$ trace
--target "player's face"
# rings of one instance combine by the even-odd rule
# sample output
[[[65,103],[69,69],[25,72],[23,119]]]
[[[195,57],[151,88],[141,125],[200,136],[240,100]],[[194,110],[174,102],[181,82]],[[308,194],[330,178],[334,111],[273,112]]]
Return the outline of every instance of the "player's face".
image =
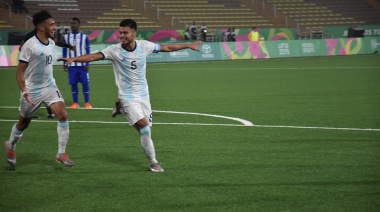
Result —
[[[56,26],[53,18],[49,18],[51,19],[47,19],[45,24],[44,27],[45,35],[48,37],[53,39],[55,34]]]
[[[77,20],[73,20],[71,23],[71,31],[76,32],[79,30],[79,22]]]
[[[119,30],[119,39],[120,39],[122,44],[128,46],[132,43],[133,43],[136,35],[136,31],[133,29],[127,26],[125,27],[120,27]]]

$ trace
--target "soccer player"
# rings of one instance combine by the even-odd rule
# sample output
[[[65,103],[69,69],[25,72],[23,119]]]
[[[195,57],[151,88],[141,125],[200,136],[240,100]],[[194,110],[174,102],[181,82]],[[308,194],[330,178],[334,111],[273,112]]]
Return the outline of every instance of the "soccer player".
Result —
[[[77,62],[73,63],[71,66],[67,66],[64,61],[63,63],[64,67],[64,71],[68,72],[69,82],[71,86],[72,95],[73,99],[73,104],[69,107],[73,109],[80,107],[78,103],[78,82],[82,83],[82,89],[84,97],[85,103],[85,108],[93,108],[89,102],[90,93],[89,82],[89,72],[88,74],[89,67],[89,63],[85,63]],[[71,21],[71,32],[66,34],[62,38],[63,42],[76,46],[76,51],[69,51],[65,48],[63,48],[62,53],[62,57],[74,57],[79,56],[90,53],[90,42],[88,36],[80,32],[79,31],[80,25],[80,21],[77,17],[73,17]]]
[[[75,164],[71,161],[66,153],[66,147],[68,143],[69,135],[69,124],[65,107],[64,100],[57,86],[53,77],[53,64],[54,48],[55,44],[53,40],[56,27],[52,16],[47,10],[43,10],[33,15],[33,24],[36,26],[37,34],[25,42],[19,57],[19,63],[17,67],[16,76],[17,82],[22,93],[20,104],[20,114],[18,122],[12,128],[9,141],[5,141],[6,160],[12,166],[16,166],[16,145],[20,140],[25,130],[30,124],[32,115],[36,112],[42,103],[48,105],[58,119],[57,134],[58,132],[58,152],[56,155],[56,161],[62,163],[66,166],[71,167]]]
[[[198,47],[202,42],[199,41],[187,44],[173,44],[163,45],[157,44],[144,40],[135,40],[137,32],[137,25],[135,21],[130,19],[126,19],[120,22],[119,29],[119,36],[121,43],[109,46],[100,52],[94,53],[72,58],[59,58],[58,61],[66,61],[68,65],[77,62],[89,62],[106,59],[112,61],[116,83],[118,90],[118,97],[120,101],[122,112],[132,126],[137,130],[140,135],[140,142],[146,156],[150,163],[150,170],[154,172],[163,172],[164,170],[156,158],[155,148],[151,137],[152,117],[152,113],[148,89],[148,85],[146,77],[146,59],[149,54],[161,52],[170,52],[188,48],[199,52]]]
[[[35,28],[27,34],[26,35],[21,43],[19,47],[19,50],[20,52],[25,42],[37,34],[37,29]],[[71,46],[70,44],[67,44],[57,39],[54,39],[55,42],[57,46],[61,47],[65,47],[70,49],[74,51],[76,50],[75,46]],[[48,106],[45,105],[45,106],[47,110],[47,117],[50,118],[55,118],[55,115]],[[38,118],[38,116],[34,114],[32,118]]]
[[[66,43],[56,38],[54,38],[55,44],[60,47],[64,48],[68,48],[73,51],[75,51],[76,47]],[[19,51],[21,51],[22,47],[27,40],[28,40],[37,34],[37,30],[36,28],[34,29],[27,34],[25,35],[24,39],[21,43],[19,47]]]

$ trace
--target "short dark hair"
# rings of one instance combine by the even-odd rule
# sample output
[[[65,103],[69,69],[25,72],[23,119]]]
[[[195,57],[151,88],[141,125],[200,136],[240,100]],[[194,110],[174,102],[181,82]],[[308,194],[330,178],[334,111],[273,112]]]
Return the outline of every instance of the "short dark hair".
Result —
[[[80,22],[79,18],[75,17],[74,18],[73,16],[72,21],[78,21],[79,25],[80,23]]]
[[[34,14],[33,17],[32,21],[34,26],[36,27],[36,26],[45,21],[48,19],[53,18],[53,16],[46,10],[42,10],[39,12]]]
[[[137,24],[134,20],[130,19],[125,19],[121,21],[119,25],[121,27],[127,27],[127,26],[137,31]]]

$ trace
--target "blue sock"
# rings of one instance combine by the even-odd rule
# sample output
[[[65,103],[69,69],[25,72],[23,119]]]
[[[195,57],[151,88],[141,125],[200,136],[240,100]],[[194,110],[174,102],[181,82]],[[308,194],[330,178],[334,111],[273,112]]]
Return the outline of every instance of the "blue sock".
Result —
[[[71,85],[72,96],[73,98],[74,103],[78,103],[78,86],[76,83],[75,85]]]
[[[90,91],[89,84],[83,84],[82,87],[83,87],[83,91],[85,102],[86,103],[88,103],[90,98]]]

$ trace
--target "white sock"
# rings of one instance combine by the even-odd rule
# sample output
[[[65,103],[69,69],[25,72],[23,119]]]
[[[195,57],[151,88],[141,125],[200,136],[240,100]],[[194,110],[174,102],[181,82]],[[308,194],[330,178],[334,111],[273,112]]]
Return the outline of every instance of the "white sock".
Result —
[[[12,150],[16,149],[16,145],[17,143],[21,138],[23,134],[23,131],[18,130],[16,126],[16,124],[14,124],[14,126],[12,128],[11,134],[9,140],[9,148]]]
[[[148,126],[145,127],[141,129],[140,128],[141,141],[141,145],[147,158],[151,164],[156,163],[157,163],[155,151],[154,145],[152,140],[151,137],[150,127]]]
[[[59,120],[57,128],[58,138],[58,153],[61,154],[65,153],[65,150],[68,142],[69,136],[69,124],[68,120],[62,122],[60,121]]]

